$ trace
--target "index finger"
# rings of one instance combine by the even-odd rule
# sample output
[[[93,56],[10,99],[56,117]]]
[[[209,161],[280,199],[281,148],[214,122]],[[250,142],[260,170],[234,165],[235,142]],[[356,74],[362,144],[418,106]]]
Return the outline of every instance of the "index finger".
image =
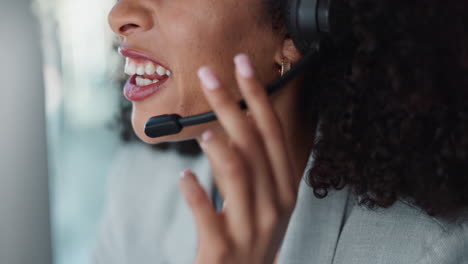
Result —
[[[198,74],[203,86],[206,97],[214,112],[216,113],[218,120],[229,136],[240,149],[246,154],[251,153],[247,150],[258,149],[254,147],[259,145],[257,131],[255,131],[247,119],[244,113],[238,104],[233,95],[229,90],[222,87],[219,81],[211,69],[207,67],[203,67],[199,69]]]

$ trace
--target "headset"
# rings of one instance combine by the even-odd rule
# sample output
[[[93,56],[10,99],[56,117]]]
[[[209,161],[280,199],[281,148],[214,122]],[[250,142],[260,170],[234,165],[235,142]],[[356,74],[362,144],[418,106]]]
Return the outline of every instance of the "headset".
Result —
[[[288,0],[283,9],[289,34],[295,45],[304,56],[291,69],[278,79],[265,87],[269,96],[290,81],[307,67],[311,64],[319,65],[321,49],[325,44],[327,40],[334,36],[341,34],[348,24],[347,17],[348,12],[342,0]],[[145,133],[149,138],[154,138],[176,134],[180,133],[184,127],[197,125],[213,121],[218,119],[213,111],[187,117],[182,117],[177,114],[169,114],[152,117],[145,123]],[[243,110],[247,109],[246,101],[242,100],[238,103]]]

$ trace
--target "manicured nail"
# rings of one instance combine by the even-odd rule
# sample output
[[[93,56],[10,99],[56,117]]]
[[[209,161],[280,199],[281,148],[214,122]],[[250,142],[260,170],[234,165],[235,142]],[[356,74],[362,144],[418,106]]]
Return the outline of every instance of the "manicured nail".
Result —
[[[209,90],[214,90],[218,88],[219,88],[220,85],[218,80],[216,76],[214,74],[209,68],[205,66],[206,67],[201,67],[198,71],[198,76],[202,82],[205,87]]]
[[[192,193],[197,190],[197,183],[196,185],[197,180],[194,174],[190,169],[186,169],[181,172],[181,176],[180,180],[179,185],[182,191],[187,198],[189,198]]]
[[[205,142],[206,142],[213,137],[213,132],[210,130],[205,131],[202,135],[202,141]]]
[[[249,78],[253,77],[254,73],[254,71],[252,67],[249,59],[247,55],[245,54],[240,54],[236,56],[235,56],[234,60],[237,70],[241,76],[245,78]]]
[[[185,180],[189,178],[188,176],[189,176],[194,173],[190,170],[192,169],[184,169],[180,174],[181,179]]]

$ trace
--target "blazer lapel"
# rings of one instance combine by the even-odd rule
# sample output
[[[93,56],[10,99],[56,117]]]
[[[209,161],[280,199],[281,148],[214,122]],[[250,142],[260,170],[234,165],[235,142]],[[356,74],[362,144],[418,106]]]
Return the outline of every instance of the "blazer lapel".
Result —
[[[296,264],[314,263],[327,264],[333,263],[333,259],[344,221],[346,208],[349,192],[347,188],[340,191],[330,191],[328,196],[323,199],[319,199],[314,196],[312,188],[303,180],[300,185],[297,203],[292,217],[281,249],[279,253],[279,263]],[[311,168],[313,162],[311,156],[306,172]]]
[[[318,263],[323,264],[333,264],[333,259],[343,224],[349,192],[346,188],[340,191],[331,191],[325,199],[319,199],[314,196],[312,188],[303,180],[300,186],[297,203],[288,228],[286,235],[279,253],[279,263],[292,264]],[[170,264],[188,264],[193,263],[196,254],[197,244],[197,237],[195,224],[190,210],[181,194],[173,202],[174,210],[171,217],[167,219],[167,231],[164,240],[159,263]],[[213,182],[210,165],[207,159],[203,154],[191,167],[197,175],[202,185],[211,197],[211,189]],[[306,171],[311,168],[313,162],[311,154]]]

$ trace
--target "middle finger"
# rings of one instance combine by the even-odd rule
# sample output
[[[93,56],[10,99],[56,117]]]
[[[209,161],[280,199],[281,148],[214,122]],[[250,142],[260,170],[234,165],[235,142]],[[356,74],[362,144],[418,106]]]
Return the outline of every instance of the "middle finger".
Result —
[[[270,163],[267,156],[263,141],[255,125],[250,122],[234,97],[227,89],[222,89],[219,82],[210,69],[205,67],[200,69],[199,76],[205,88],[204,90],[207,98],[210,104],[217,115],[221,125],[225,128],[226,132],[242,155],[247,162],[252,175],[251,182],[255,191],[255,198],[254,202],[256,208],[273,208],[275,201],[273,183],[271,180],[272,173]]]

